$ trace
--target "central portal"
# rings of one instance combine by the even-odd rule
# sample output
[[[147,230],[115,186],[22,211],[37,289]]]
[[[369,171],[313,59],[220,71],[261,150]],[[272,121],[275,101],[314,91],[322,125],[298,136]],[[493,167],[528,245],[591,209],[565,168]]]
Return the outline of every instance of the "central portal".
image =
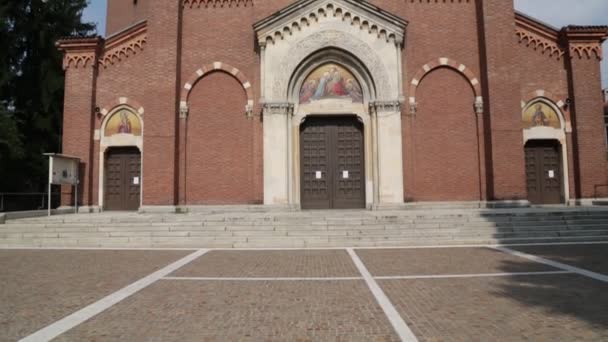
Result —
[[[364,149],[363,126],[355,116],[341,116],[337,117],[308,117],[300,127],[301,185],[301,203],[302,209],[338,209],[365,208],[365,186]]]

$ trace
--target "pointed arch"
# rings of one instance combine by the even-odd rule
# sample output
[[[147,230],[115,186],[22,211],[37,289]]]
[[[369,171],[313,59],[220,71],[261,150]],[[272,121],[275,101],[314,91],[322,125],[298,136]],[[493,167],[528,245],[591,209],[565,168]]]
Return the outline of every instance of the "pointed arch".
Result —
[[[187,113],[188,107],[188,97],[193,87],[201,78],[210,73],[216,71],[222,71],[227,73],[237,79],[246,93],[247,99],[247,104],[245,110],[248,116],[251,116],[254,104],[254,99],[252,87],[252,84],[246,76],[238,69],[228,64],[220,62],[215,62],[204,65],[192,74],[182,88],[180,100],[180,110]]]
[[[419,85],[424,78],[435,69],[442,68],[449,68],[459,73],[467,79],[474,92],[475,99],[474,106],[477,114],[483,114],[483,100],[481,86],[479,79],[473,72],[473,71],[464,65],[452,59],[443,57],[424,64],[416,73],[410,83],[409,90],[409,102],[412,115],[416,112],[417,103],[416,98],[416,92]]]

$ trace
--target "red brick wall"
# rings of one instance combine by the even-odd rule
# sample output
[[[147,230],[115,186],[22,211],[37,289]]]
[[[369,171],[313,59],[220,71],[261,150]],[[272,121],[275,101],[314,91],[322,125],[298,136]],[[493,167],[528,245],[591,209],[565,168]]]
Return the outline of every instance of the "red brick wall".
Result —
[[[134,4],[134,0],[107,0],[107,13],[106,36],[109,36],[126,28],[142,20],[147,19],[147,10],[148,0],[137,0],[137,4]]]
[[[69,68],[66,72],[66,85],[64,105],[63,138],[62,152],[68,155],[80,157],[80,185],[78,191],[78,198],[79,205],[88,205],[92,204],[92,164],[93,117],[94,83],[95,71],[90,62],[86,67],[74,68]],[[62,205],[73,205],[73,187],[62,186]]]
[[[520,143],[523,139],[521,123],[521,110],[519,86],[519,71],[517,67],[519,60],[516,51],[517,38],[515,32],[514,8],[512,1],[498,0],[478,0],[478,15],[480,45],[481,63],[481,78],[484,89],[486,129],[486,158],[489,184],[488,189],[488,196],[490,200],[510,200],[525,199],[527,195],[525,186],[524,153]]]
[[[178,71],[180,48],[180,27],[179,19],[181,11],[181,1],[175,0],[149,0],[149,6],[155,10],[150,12],[148,26],[148,42],[146,47],[151,52],[145,63],[145,69],[143,81],[144,95],[142,102],[146,109],[145,118],[143,168],[142,184],[143,188],[143,205],[167,205],[171,206],[177,204],[177,194],[176,188],[178,171],[177,164],[177,124],[179,91],[181,82]],[[106,86],[111,87],[111,83]]]
[[[571,92],[574,103],[573,114],[573,123],[575,132],[573,141],[578,152],[575,161],[575,181],[577,185],[577,198],[583,198],[595,197],[596,193],[596,186],[608,184],[605,137],[603,121],[603,99],[600,91],[601,87],[600,64],[597,58],[580,58],[576,54],[570,59],[571,77]],[[604,196],[608,195],[605,187],[598,187],[598,196]]]
[[[414,131],[413,148],[409,149],[413,155],[414,173],[403,176],[413,178],[414,184],[413,189],[406,189],[406,194],[415,200],[422,201],[480,200],[480,175],[478,152],[476,115],[473,109],[474,94],[471,87],[463,76],[448,68],[439,68],[428,74],[422,81],[417,92],[419,109],[414,119]]]
[[[246,96],[241,84],[234,77],[223,72],[213,72],[199,81],[190,94],[190,112],[187,123],[186,176],[186,204],[236,204],[259,203],[262,199],[257,197],[254,190],[253,145],[252,147],[254,121],[245,115]]]

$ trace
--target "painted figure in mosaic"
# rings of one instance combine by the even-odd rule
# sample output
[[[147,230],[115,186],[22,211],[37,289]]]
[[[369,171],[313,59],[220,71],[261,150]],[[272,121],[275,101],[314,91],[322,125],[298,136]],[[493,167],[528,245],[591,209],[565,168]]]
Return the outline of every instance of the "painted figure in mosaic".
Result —
[[[314,80],[309,80],[305,82],[302,86],[302,88],[300,94],[300,103],[306,103],[310,101],[310,100],[314,95],[317,88],[317,84],[316,80],[312,79]]]
[[[363,102],[363,97],[361,89],[359,85],[355,80],[351,78],[346,81],[346,85],[345,87],[347,94],[351,97],[352,101],[356,103],[359,102]]]
[[[330,76],[329,72],[325,72],[321,78],[315,93],[313,97],[314,100],[319,99],[325,96],[326,90],[326,85],[329,80],[330,80]]]
[[[532,118],[532,122],[533,126],[549,126],[549,121],[540,104],[537,104],[535,108],[535,112]]]
[[[132,128],[131,123],[128,117],[126,112],[121,112],[120,114],[121,122],[119,126],[118,133],[131,134],[132,132]]]

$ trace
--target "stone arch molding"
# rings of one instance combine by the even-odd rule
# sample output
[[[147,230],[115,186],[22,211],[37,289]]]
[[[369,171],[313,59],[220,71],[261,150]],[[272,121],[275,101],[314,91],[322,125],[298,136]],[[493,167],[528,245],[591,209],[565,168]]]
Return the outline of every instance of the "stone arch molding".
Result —
[[[247,104],[244,110],[249,118],[253,115],[254,97],[253,98],[252,84],[244,74],[238,69],[228,64],[221,62],[215,62],[203,66],[192,74],[182,88],[180,100],[180,118],[186,118],[189,110],[188,103],[189,94],[196,83],[202,78],[212,72],[217,71],[222,71],[236,78],[242,86],[247,95]]]
[[[347,51],[351,54],[358,57],[371,76],[376,87],[376,93],[377,99],[390,100],[396,100],[400,97],[400,92],[396,78],[397,74],[393,72],[394,76],[392,80],[389,75],[388,68],[383,60],[373,49],[370,44],[360,40],[347,33],[335,30],[328,30],[315,33],[299,41],[291,46],[282,57],[280,63],[276,69],[274,81],[267,89],[271,91],[265,95],[276,101],[284,101],[288,95],[288,86],[298,66],[304,62],[312,55],[329,47],[335,50],[340,50]]]
[[[422,68],[417,71],[410,83],[409,90],[409,98],[410,112],[413,116],[417,110],[416,92],[422,80],[431,72],[439,68],[449,68],[459,73],[467,79],[474,92],[475,100],[474,104],[476,113],[479,114],[483,114],[484,107],[481,86],[479,80],[471,70],[463,64],[449,58],[443,57],[425,64]]]

